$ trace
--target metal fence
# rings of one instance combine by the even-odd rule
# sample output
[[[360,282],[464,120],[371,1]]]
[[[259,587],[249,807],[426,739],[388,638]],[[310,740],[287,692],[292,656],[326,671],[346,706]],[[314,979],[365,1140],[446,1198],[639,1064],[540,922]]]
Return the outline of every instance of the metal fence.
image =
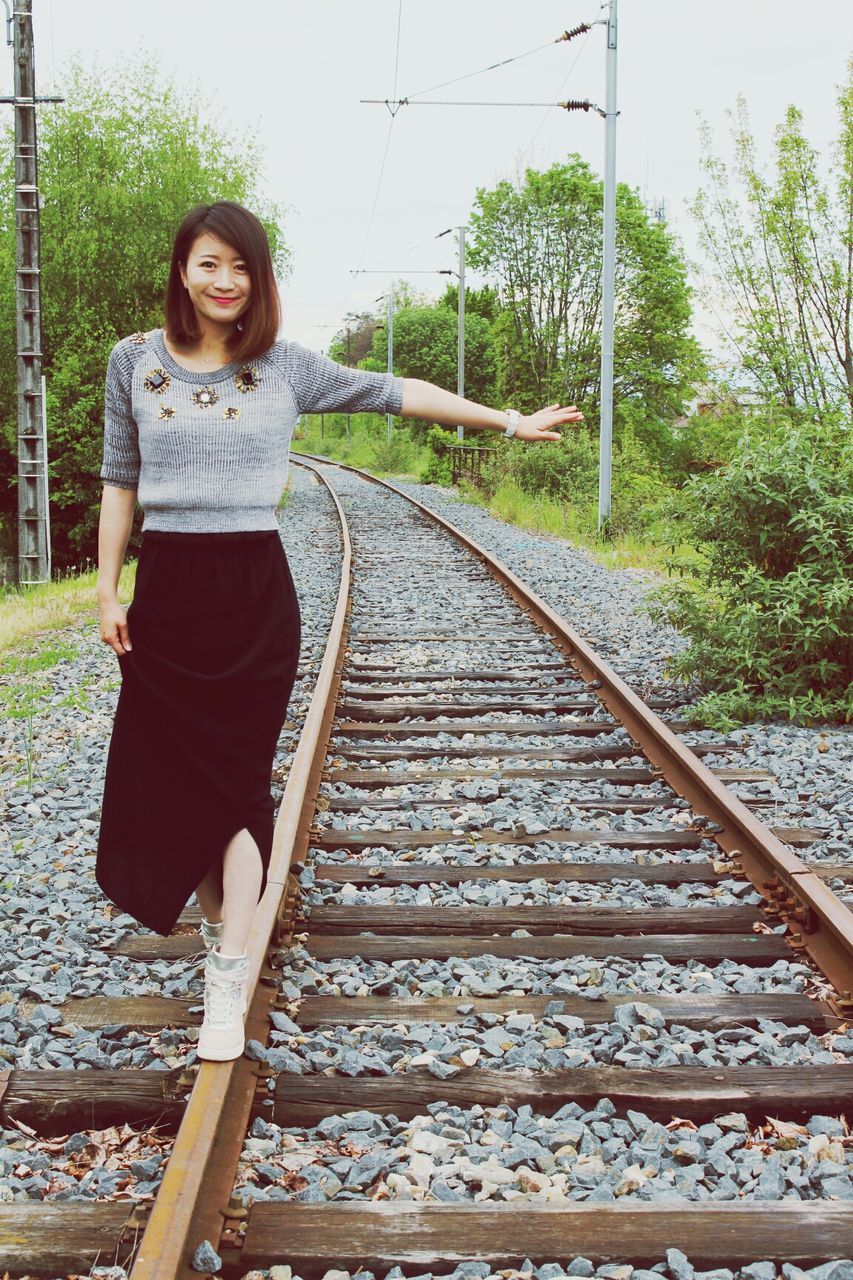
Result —
[[[497,453],[496,448],[462,445],[447,445],[446,450],[451,459],[452,479],[454,485],[463,477],[475,486],[482,484],[482,467]]]

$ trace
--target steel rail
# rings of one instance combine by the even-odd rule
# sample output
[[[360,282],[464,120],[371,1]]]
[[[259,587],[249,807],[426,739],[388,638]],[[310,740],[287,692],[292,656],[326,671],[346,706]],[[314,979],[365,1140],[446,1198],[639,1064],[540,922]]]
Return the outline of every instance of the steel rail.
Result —
[[[191,1251],[205,1238],[218,1245],[225,1227],[235,1228],[245,1212],[229,1201],[258,1079],[266,1076],[257,1064],[244,1057],[228,1062],[201,1062],[174,1145],[130,1273],[131,1280],[187,1280],[197,1274],[189,1268]],[[275,825],[267,888],[256,912],[247,947],[249,962],[249,1011],[247,1015],[247,1034],[263,1040],[269,1027],[268,1014],[275,997],[274,985],[260,982],[270,942],[277,925],[295,847],[307,836],[335,707],[350,596],[352,569],[352,549],[346,518],[336,495],[320,471],[308,464],[301,464],[318,476],[330,494],[340,523],[343,556],[337,603],[316,684],[287,780]]]
[[[323,464],[342,468],[381,486],[415,506],[427,519],[440,526],[471,552],[508,591],[533,620],[556,635],[555,643],[587,682],[593,683],[602,701],[673,790],[720,827],[712,836],[769,903],[768,911],[789,927],[792,947],[807,953],[836,989],[835,1011],[842,1015],[853,1014],[853,915],[824,882],[757,818],[668,727],[570,625],[497,558],[461,530],[400,488],[363,470],[314,455],[303,455]]]

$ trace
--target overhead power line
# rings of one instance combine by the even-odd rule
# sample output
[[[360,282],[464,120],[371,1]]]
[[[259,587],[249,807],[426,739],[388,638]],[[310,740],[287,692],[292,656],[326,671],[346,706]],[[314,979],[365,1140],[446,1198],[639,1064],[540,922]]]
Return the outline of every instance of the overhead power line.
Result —
[[[375,191],[372,203],[367,227],[359,255],[359,267],[363,261],[373,224],[383,181],[390,145],[395,113],[392,112],[382,157]],[[399,62],[402,9],[402,0],[398,0],[397,29],[396,33],[394,75],[393,93],[396,97]],[[352,277],[341,302],[338,306],[337,311],[342,312],[349,298],[353,285]]]
[[[385,105],[392,111],[392,118],[402,106],[498,107],[560,108],[570,111],[574,110],[595,111],[604,118],[607,114],[602,108],[588,100],[571,100],[563,102],[540,102],[449,100],[432,100],[425,102],[412,102],[405,97],[394,102],[387,99],[378,100],[364,99],[359,101],[364,104]]]
[[[506,58],[473,72],[438,83],[428,88],[409,95],[407,101],[477,76],[524,59],[552,46],[557,43],[568,41],[591,30],[591,24],[583,23],[570,30],[564,32],[559,36],[521,54]]]
[[[432,240],[440,238],[450,232],[453,228],[448,229],[448,230],[414,244],[403,250],[388,255],[374,264],[374,268],[380,267],[385,263],[399,257],[403,256],[432,242]]]

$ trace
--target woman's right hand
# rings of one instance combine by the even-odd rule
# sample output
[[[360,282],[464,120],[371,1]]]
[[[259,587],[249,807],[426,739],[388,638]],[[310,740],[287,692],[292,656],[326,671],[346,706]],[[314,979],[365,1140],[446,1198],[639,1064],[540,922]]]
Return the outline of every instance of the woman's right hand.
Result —
[[[125,608],[116,600],[99,602],[99,627],[100,639],[111,647],[119,657],[132,650],[129,634]]]

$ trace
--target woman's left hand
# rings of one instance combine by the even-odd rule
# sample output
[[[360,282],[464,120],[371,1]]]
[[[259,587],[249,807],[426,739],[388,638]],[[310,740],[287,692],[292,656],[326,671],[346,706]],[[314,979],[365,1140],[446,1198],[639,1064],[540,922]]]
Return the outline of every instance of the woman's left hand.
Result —
[[[531,415],[521,416],[515,435],[516,439],[532,442],[543,440],[561,440],[561,435],[553,429],[562,424],[580,425],[583,421],[583,416],[574,405],[561,407],[557,403],[542,409]]]

